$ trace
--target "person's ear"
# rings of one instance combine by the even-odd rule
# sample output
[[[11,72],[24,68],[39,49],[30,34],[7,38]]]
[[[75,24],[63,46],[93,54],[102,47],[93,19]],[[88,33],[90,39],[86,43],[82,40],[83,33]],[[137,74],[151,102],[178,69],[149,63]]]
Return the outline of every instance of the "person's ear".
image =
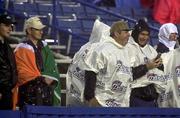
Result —
[[[114,32],[114,36],[117,37],[118,37],[119,33],[118,32]]]
[[[26,31],[29,35],[31,32],[31,28],[27,28]]]

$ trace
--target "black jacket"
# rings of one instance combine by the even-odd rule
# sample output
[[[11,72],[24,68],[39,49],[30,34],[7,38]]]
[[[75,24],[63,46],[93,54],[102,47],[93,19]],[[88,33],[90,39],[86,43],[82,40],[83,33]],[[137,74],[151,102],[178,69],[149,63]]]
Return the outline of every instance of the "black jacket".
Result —
[[[6,88],[10,91],[15,85],[17,80],[17,71],[16,66],[15,59],[13,51],[6,40],[5,41],[3,44],[0,40],[0,93],[4,93]]]
[[[157,46],[156,52],[157,51],[159,53],[164,53],[169,52],[169,48],[165,46],[165,45],[160,42],[159,43]],[[178,48],[177,47],[177,45],[175,45],[174,49]]]
[[[157,100],[158,96],[158,92],[157,94],[154,84],[151,84],[144,87],[141,87],[132,89],[130,99],[130,107],[134,107],[132,106],[135,104],[133,100],[134,98],[138,98],[145,101],[152,101]],[[145,75],[148,71],[147,67],[145,66],[147,65],[139,65],[139,66],[132,68],[133,78],[133,80],[139,79],[141,77]],[[163,65],[158,68],[161,70],[165,67]],[[158,103],[154,103],[152,104],[156,104]]]
[[[169,50],[165,45],[160,42],[157,46],[156,52],[157,51],[159,53],[164,53],[169,52]]]

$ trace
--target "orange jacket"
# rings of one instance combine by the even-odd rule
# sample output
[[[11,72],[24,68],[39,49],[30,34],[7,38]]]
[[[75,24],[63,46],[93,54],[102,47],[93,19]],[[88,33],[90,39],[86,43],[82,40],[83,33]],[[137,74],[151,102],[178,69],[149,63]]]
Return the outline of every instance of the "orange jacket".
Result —
[[[27,82],[32,80],[38,77],[39,76],[41,76],[41,74],[36,65],[36,61],[35,57],[34,50],[30,45],[23,43],[19,44],[18,46],[15,50],[15,55],[17,67],[18,75],[18,81],[14,89],[13,90],[13,110],[15,110],[17,102],[18,102],[18,90],[19,86],[20,86],[26,83]]]

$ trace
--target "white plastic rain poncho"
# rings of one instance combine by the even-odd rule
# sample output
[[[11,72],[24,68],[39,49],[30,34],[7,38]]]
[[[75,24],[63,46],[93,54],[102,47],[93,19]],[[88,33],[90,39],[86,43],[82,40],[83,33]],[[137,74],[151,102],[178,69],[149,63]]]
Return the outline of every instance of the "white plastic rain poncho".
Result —
[[[102,107],[128,107],[129,105],[130,89],[131,85],[130,82],[132,79],[132,75],[131,70],[129,57],[128,52],[124,47],[119,44],[113,39],[109,36],[105,37],[105,41],[97,47],[92,52],[87,55],[85,62],[88,68],[85,69],[88,71],[92,71],[96,73],[97,75],[96,87],[95,92],[95,97]]]
[[[155,68],[150,70],[145,75],[133,81],[132,88],[135,88],[144,87],[148,85],[153,83],[154,84],[156,89],[159,94],[158,105],[159,107],[163,107],[163,105],[162,105],[164,101],[161,99],[163,96],[163,92],[164,94],[166,87],[167,89],[167,80],[172,78],[171,77],[169,74],[165,74],[162,70],[157,69],[159,68]],[[149,61],[155,58],[156,58],[157,54],[156,50],[151,46],[148,44],[147,44],[143,47],[141,47],[134,41],[132,37],[131,37],[127,45],[127,47],[129,51],[130,56],[131,64],[132,67],[136,67],[142,64],[146,64]]]
[[[107,25],[103,23],[98,20],[97,19],[94,23],[93,29],[88,43],[87,43],[83,46],[81,48],[75,55],[73,59],[73,61],[71,65],[70,65],[68,69],[66,78],[67,80],[66,86],[68,91],[68,99],[67,104],[70,104],[74,106],[78,106],[83,105],[82,101],[83,101],[84,84],[85,83],[84,78],[85,71],[84,70],[84,64],[85,66],[84,60],[86,59],[86,55],[94,49],[99,43],[103,41],[102,39],[102,35],[103,36],[109,35],[109,31],[110,27]],[[87,69],[87,66],[86,67]]]
[[[167,75],[168,74],[172,75],[173,79],[171,79],[167,80],[168,86],[168,90],[167,88],[165,94],[164,92],[164,97],[162,99],[165,101],[164,104],[165,107],[178,107],[179,109],[180,105],[180,50],[178,47],[177,49],[170,51],[167,53],[163,53],[162,56],[164,67],[164,71]]]

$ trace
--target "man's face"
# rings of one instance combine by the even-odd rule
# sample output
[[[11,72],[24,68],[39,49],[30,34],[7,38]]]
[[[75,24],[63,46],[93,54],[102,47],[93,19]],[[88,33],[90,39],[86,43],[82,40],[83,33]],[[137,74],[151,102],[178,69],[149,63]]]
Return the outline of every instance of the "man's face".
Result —
[[[148,31],[143,31],[139,33],[138,40],[138,44],[143,47],[146,45],[149,39],[149,35],[150,35]]]
[[[12,26],[13,25],[9,24],[0,23],[0,36],[4,38],[8,38],[9,37],[12,30]]]
[[[30,28],[30,34],[33,38],[34,40],[38,40],[42,39],[43,29],[40,29]]]
[[[169,37],[170,40],[172,41],[176,41],[177,39],[177,35],[178,37],[177,33],[171,33]]]
[[[128,42],[128,40],[130,35],[129,31],[122,31],[118,33],[117,37],[118,39],[118,43],[122,45],[123,46],[125,46]]]

